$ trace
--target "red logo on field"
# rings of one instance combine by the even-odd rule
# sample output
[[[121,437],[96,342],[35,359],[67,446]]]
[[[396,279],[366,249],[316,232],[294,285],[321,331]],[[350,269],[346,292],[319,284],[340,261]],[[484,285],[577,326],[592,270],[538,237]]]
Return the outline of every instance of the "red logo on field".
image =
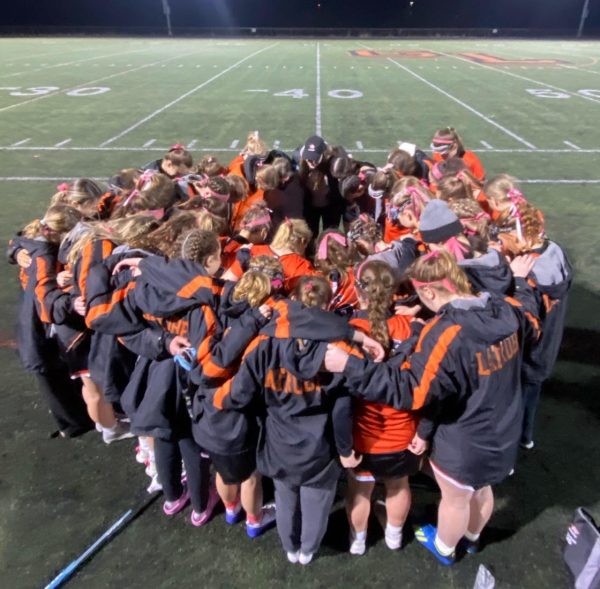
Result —
[[[570,62],[564,60],[549,58],[507,58],[495,56],[483,53],[471,52],[449,54],[453,56],[466,59],[475,63],[487,65],[557,65],[570,64]],[[448,56],[434,51],[424,50],[401,51],[397,50],[383,51],[367,49],[352,50],[350,54],[356,57],[362,57],[375,58],[379,57],[388,58],[411,59],[432,59],[438,57],[443,57]]]

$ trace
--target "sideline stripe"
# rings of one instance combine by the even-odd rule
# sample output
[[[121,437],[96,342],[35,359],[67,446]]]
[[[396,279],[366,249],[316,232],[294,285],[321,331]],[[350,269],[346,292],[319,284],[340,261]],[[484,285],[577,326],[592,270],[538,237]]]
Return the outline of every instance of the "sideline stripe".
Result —
[[[317,42],[316,65],[316,106],[315,123],[316,135],[322,136],[322,125],[321,102],[321,78],[320,55],[320,44],[321,43]]]
[[[104,147],[123,137],[124,136],[181,101],[243,63],[261,53],[278,45],[278,43],[274,43],[255,52],[245,57],[194,88],[145,117],[133,125],[123,131],[103,142],[99,147]]]
[[[456,97],[450,94],[444,90],[413,71],[409,68],[390,58],[387,59],[389,61],[429,86],[440,93],[474,114],[489,124],[492,125],[524,145],[533,150],[537,149],[534,145],[510,130],[496,122],[477,110]]]

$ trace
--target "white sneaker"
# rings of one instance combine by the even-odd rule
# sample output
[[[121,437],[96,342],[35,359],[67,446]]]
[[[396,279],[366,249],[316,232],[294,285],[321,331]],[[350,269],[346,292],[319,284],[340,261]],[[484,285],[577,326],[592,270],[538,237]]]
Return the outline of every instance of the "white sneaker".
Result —
[[[147,488],[147,493],[151,494],[157,492],[162,491],[162,486],[159,481],[157,476],[156,476],[151,479],[151,483],[150,484]]]
[[[288,561],[293,564],[294,564],[298,563],[300,555],[300,554],[299,550],[295,552],[288,552],[286,553]]]
[[[366,548],[366,534],[364,539],[357,539],[355,533],[351,531],[350,534],[350,547],[349,552],[354,555],[364,555]]]
[[[307,565],[312,561],[313,557],[313,553],[310,553],[306,554],[302,552],[300,552],[298,559],[299,563],[302,565]]]
[[[402,541],[402,531],[397,533],[386,529],[385,532],[385,542],[387,546],[390,550],[397,550],[401,547]]]
[[[103,440],[106,444],[110,444],[113,442],[135,437],[133,433],[130,432],[129,426],[130,425],[120,421],[117,421],[116,425],[112,428],[103,428]]]
[[[530,450],[534,448],[535,444],[533,440],[529,440],[531,441],[521,442],[520,443],[520,447],[523,449]]]

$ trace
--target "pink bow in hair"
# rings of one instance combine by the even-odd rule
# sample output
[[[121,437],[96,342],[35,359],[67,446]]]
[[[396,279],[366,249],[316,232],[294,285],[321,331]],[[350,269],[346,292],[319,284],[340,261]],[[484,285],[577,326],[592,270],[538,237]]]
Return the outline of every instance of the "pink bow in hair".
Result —
[[[327,259],[327,253],[328,243],[330,239],[335,241],[344,247],[347,247],[347,241],[345,237],[339,234],[331,232],[333,233],[328,233],[324,236],[319,245],[317,256],[318,259],[323,260]]]

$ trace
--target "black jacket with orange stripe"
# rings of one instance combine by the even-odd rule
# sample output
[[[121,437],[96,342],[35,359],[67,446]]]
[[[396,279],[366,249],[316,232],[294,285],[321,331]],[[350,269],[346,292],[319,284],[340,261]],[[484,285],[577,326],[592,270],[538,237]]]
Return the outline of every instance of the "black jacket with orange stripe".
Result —
[[[497,250],[491,249],[484,254],[475,258],[465,259],[459,262],[459,265],[466,275],[475,292],[488,292],[500,296],[511,293],[513,289],[513,276],[509,265],[504,257]]]
[[[519,278],[517,285],[516,299],[503,299],[484,293],[474,298],[456,300],[444,306],[422,331],[415,350],[403,361],[400,355],[383,364],[375,364],[351,355],[345,372],[348,385],[358,396],[371,401],[389,404],[398,409],[416,410],[426,407],[434,417],[436,428],[433,434],[431,460],[442,471],[457,481],[477,488],[499,482],[507,477],[515,462],[522,425],[521,371],[524,342],[536,340],[539,335],[533,292],[526,282]]]
[[[26,269],[20,269],[23,292],[18,311],[16,335],[19,355],[25,369],[30,372],[43,374],[64,367],[59,358],[59,351],[56,340],[51,336],[51,329],[57,285],[51,279],[57,269],[56,257],[59,247],[41,239],[33,239],[17,236],[10,242],[9,249],[11,254],[23,248],[31,256],[31,265]],[[62,307],[57,305],[56,310],[59,316]]]
[[[340,384],[340,377],[320,372],[326,347],[316,342],[291,338],[283,339],[273,338],[262,335],[257,338],[249,348],[235,377],[216,392],[214,402],[217,407],[227,410],[239,410],[254,405],[262,415],[261,433],[258,444],[257,465],[261,474],[295,485],[317,486],[329,484],[339,476],[340,470],[336,455],[349,455],[352,449],[352,423],[350,398]]]
[[[250,309],[246,302],[233,302],[230,294],[236,284],[223,282],[207,277],[201,265],[186,260],[170,260],[153,257],[140,263],[141,274],[135,287],[128,296],[136,306],[142,305],[145,312],[157,317],[163,317],[177,313],[186,313],[189,340],[197,350],[197,364],[190,376],[197,387],[192,402],[193,433],[197,443],[210,452],[221,454],[237,453],[254,446],[256,438],[253,417],[240,412],[221,412],[214,407],[213,398],[216,387],[235,373],[245,349],[266,321],[256,309]],[[263,329],[277,337],[288,337],[292,331],[299,336],[332,339],[350,337],[352,331],[344,320],[322,311],[303,308],[301,304],[277,297],[267,301],[273,310],[273,318]]]
[[[532,251],[537,256],[530,276],[534,285],[534,291],[536,298],[542,333],[541,338],[527,349],[523,367],[523,380],[529,382],[542,382],[550,377],[557,358],[563,335],[569,292],[573,278],[571,265],[564,251],[555,242],[547,241],[542,248]]]

